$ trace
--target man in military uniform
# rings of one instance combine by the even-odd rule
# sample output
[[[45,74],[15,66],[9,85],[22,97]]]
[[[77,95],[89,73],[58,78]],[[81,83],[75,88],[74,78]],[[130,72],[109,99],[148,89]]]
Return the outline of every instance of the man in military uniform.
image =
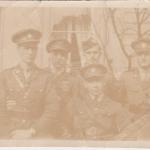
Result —
[[[9,69],[4,70],[2,73],[2,83],[1,94],[5,100],[8,118],[10,120],[9,127],[9,137],[12,138],[20,138],[18,139],[25,138],[30,138],[38,134],[39,129],[39,125],[40,123],[38,121],[42,114],[44,109],[44,104],[45,104],[44,100],[46,88],[46,86],[48,82],[48,74],[41,69],[36,66],[34,62],[37,53],[38,45],[39,42],[41,37],[41,33],[39,31],[32,29],[27,29],[21,31],[17,33],[12,37],[12,41],[17,45],[18,52],[21,60],[19,64]]]
[[[72,112],[71,107],[71,101],[72,93],[74,82],[76,82],[74,77],[67,69],[67,64],[70,51],[70,44],[67,40],[61,39],[57,40],[55,40],[48,43],[47,46],[47,50],[50,56],[50,60],[51,64],[49,71],[51,78],[51,82],[49,83],[48,92],[46,96],[47,106],[47,110],[50,110],[49,117],[49,124],[48,122],[49,133],[52,138],[68,138],[71,136],[72,132],[72,120],[71,122],[72,117],[71,112]]]
[[[149,131],[150,127],[150,93],[150,45],[150,41],[146,39],[138,39],[131,44],[131,46],[135,51],[135,59],[137,63],[137,67],[123,73],[121,77],[122,90],[125,94],[124,93],[124,97],[122,97],[126,103],[126,105],[130,112],[134,113],[134,123],[129,126],[116,137],[120,139],[121,140],[146,140],[150,139],[150,135]]]
[[[90,38],[82,43],[83,53],[85,57],[85,65],[83,66],[87,66],[91,64],[100,64],[102,61],[102,49],[99,44],[97,40],[93,38]],[[123,104],[121,100],[120,102],[120,98],[122,94],[122,91],[120,89],[120,84],[118,80],[116,80],[116,79],[112,72],[110,70],[107,74],[107,84],[105,86],[105,94],[106,94],[110,97],[116,101],[117,101]]]
[[[132,115],[127,111],[123,109],[121,105],[117,102],[112,100],[108,97],[105,95],[104,90],[103,92],[106,82],[107,70],[103,65],[97,64],[93,64],[82,68],[81,70],[82,82],[80,82],[80,87],[79,85],[78,89],[74,95],[73,107],[74,113],[74,129],[75,137],[78,139],[102,140],[113,140],[114,136],[117,134],[128,125],[131,121]]]
[[[94,64],[99,64],[102,58],[102,51],[101,47],[100,47],[98,42],[94,39],[92,38],[90,38],[88,39],[82,43],[83,52],[85,59],[85,65]]]
[[[47,45],[47,51],[49,55],[49,68],[47,68],[49,72],[56,75],[61,73],[62,72],[67,71],[67,65],[69,57],[69,55],[71,47],[70,43],[67,40],[63,39],[55,39],[57,40],[50,41]]]
[[[124,90],[125,96],[121,99],[125,99],[127,105],[130,111],[136,115],[136,118],[134,119],[138,119],[144,115],[150,113],[150,41],[148,40],[143,39],[139,39],[139,40],[133,42],[131,46],[135,51],[136,55],[135,57],[137,64],[137,68],[133,68],[133,69],[124,73],[123,74],[121,78],[122,86],[122,87]]]

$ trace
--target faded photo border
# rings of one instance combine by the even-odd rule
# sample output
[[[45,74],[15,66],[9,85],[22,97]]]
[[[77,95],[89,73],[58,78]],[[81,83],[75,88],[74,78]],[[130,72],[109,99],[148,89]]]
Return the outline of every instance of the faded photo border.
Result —
[[[33,147],[37,148],[39,147],[43,147],[56,148],[54,147],[60,148],[67,147],[71,149],[72,148],[93,148],[97,149],[102,148],[140,148],[149,148],[150,146],[149,141],[89,141],[81,140],[83,141],[65,140],[53,140],[41,139],[39,140],[0,140],[0,150],[3,147],[9,147],[7,148],[16,147]]]
[[[73,140],[55,140],[51,139],[47,140],[48,139],[26,140],[9,140],[5,139],[7,140],[0,140],[0,147],[48,147],[123,147],[130,148],[128,147],[145,148],[149,148],[150,146],[150,142],[148,141],[100,141],[89,141],[81,140],[83,141]],[[64,7],[69,8],[76,8],[81,7],[86,8],[90,7],[95,8],[101,8],[105,7],[112,8],[150,8],[150,1],[135,1],[137,0],[129,1],[123,1],[120,0],[116,1],[0,1],[0,7],[10,7],[14,8],[29,7],[34,7],[47,8],[51,7],[58,8]]]

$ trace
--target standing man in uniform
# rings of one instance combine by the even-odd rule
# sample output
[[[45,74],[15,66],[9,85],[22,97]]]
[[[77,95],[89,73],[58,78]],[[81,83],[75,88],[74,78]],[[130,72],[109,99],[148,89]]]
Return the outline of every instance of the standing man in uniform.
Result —
[[[100,64],[100,62],[102,58],[102,50],[101,48],[95,39],[91,38],[89,38],[89,39],[83,42],[82,44],[83,52],[85,59],[85,66],[92,64]]]
[[[16,33],[12,38],[12,40],[17,46],[18,53],[20,57],[20,61],[18,65],[13,67],[9,69],[4,70],[2,73],[2,89],[0,89],[6,104],[7,114],[10,121],[9,126],[10,130],[9,131],[9,137],[11,138],[24,139],[31,138],[37,135],[39,130],[39,125],[38,121],[41,116],[43,112],[45,103],[44,98],[45,96],[46,86],[48,82],[48,74],[44,71],[37,67],[34,62],[37,54],[39,41],[40,43],[41,34],[40,32],[34,29],[25,29],[27,30],[22,30]]]
[[[107,70],[103,65],[97,64],[93,64],[82,68],[81,71],[82,81],[80,82],[80,86],[76,92],[74,96],[73,106],[74,114],[74,131],[77,139],[104,140],[113,140],[114,137],[131,122],[132,117],[129,112],[122,108],[121,104],[109,98],[103,91],[106,83]]]

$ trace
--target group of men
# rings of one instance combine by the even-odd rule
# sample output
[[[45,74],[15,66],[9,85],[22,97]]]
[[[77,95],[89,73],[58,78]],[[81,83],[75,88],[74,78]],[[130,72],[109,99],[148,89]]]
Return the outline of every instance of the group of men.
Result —
[[[150,110],[150,72],[150,41],[143,39],[138,40],[132,43],[131,47],[135,50],[138,68],[125,72],[121,77],[120,81],[117,81],[113,75],[108,70],[105,66],[99,63],[101,56],[101,49],[98,43],[92,39],[83,42],[82,46],[86,62],[85,65],[75,72],[67,69],[69,56],[71,52],[72,48],[71,44],[65,39],[59,39],[51,41],[47,44],[47,51],[49,56],[50,66],[44,70],[36,66],[34,62],[38,51],[38,46],[41,37],[41,33],[34,29],[28,29],[18,32],[12,37],[12,41],[16,44],[21,61],[18,65],[0,72],[0,108],[1,112],[0,117],[0,138],[21,139],[41,138],[60,139],[75,139],[102,140],[127,139],[132,137],[135,139],[145,136],[145,131],[150,128],[148,119]],[[133,135],[131,131],[136,128],[138,131],[138,135]],[[143,125],[140,120],[146,120]],[[150,138],[150,136],[147,134],[146,138]]]

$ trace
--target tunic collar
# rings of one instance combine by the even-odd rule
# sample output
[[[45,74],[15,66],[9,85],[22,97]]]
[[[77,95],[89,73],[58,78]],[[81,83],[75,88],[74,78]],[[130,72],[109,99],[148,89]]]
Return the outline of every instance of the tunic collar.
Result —
[[[13,74],[18,83],[19,83],[20,87],[24,88],[29,86],[32,81],[34,80],[38,73],[39,72],[37,66],[35,65],[33,65],[30,71],[30,76],[27,78],[26,78],[22,68],[20,64],[16,66],[13,71]]]

